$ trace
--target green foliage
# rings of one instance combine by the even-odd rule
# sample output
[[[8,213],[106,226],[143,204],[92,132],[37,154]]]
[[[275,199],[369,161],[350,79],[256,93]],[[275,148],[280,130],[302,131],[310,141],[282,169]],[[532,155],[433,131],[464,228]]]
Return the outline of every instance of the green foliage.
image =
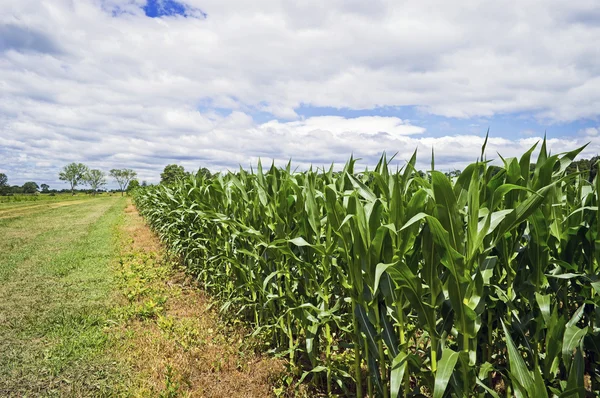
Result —
[[[41,189],[41,190],[43,193],[47,193],[48,192],[50,187],[49,186],[49,185],[44,183],[40,185]]]
[[[544,141],[537,160],[532,164],[533,147],[520,158],[503,159],[502,167],[489,167],[486,161],[478,161],[450,177],[434,170],[427,174],[415,171],[416,154],[401,171],[392,174],[384,155],[373,172],[358,173],[354,171],[355,160],[351,158],[340,173],[329,169],[297,173],[272,166],[265,172],[260,162],[254,174],[243,170],[209,178],[199,173],[173,184],[139,189],[134,199],[142,214],[201,283],[222,303],[221,309],[244,317],[278,354],[288,356],[291,367],[300,370],[300,380],[310,380],[333,393],[361,396],[515,396],[519,397],[595,395],[600,394],[600,266],[599,179],[581,173],[567,174],[568,167],[580,150],[549,156]]]
[[[127,191],[130,192],[135,189],[141,186],[138,180],[136,179],[134,179],[130,181],[127,187]]]
[[[111,169],[110,172],[110,176],[115,179],[119,186],[122,194],[127,188],[131,180],[132,180],[137,176],[136,172],[130,169]]]
[[[24,183],[23,187],[22,185],[23,193],[30,194],[36,193],[39,189],[39,188],[38,184],[32,181],[31,181]]]
[[[210,171],[206,168],[201,168],[198,170],[198,174],[200,174],[205,178],[210,178],[212,176]]]
[[[83,206],[44,207],[34,204],[32,211],[19,213],[18,218],[4,219],[0,224],[0,298],[0,312],[2,319],[0,330],[0,395],[4,397],[67,396],[90,397],[124,396],[126,377],[130,371],[113,352],[118,342],[108,332],[107,328],[115,324],[111,312],[115,302],[112,266],[117,258],[117,226],[121,221],[126,202],[119,199],[107,198],[90,201]],[[2,217],[8,216],[4,206],[0,210]],[[71,194],[63,195],[66,200],[72,200]]]
[[[85,182],[85,178],[88,171],[88,167],[81,163],[70,163],[63,168],[59,174],[59,179],[69,183],[71,188],[72,194],[74,194],[74,188],[80,184]]]
[[[166,185],[171,185],[181,180],[187,176],[187,174],[182,166],[174,164],[166,165],[161,175],[161,184]]]
[[[98,189],[106,184],[106,174],[100,170],[96,169],[92,169],[87,172],[85,176],[85,181],[90,187],[95,195]]]
[[[582,172],[588,175],[589,177],[588,181],[592,182],[597,174],[598,166],[598,161],[600,160],[600,156],[596,156],[589,159],[582,159],[572,162],[567,168],[567,174],[575,173],[578,172]]]

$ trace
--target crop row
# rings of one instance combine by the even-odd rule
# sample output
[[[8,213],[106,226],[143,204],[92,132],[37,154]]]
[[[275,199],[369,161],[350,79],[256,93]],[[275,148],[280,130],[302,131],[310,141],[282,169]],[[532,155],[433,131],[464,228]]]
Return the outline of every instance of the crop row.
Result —
[[[281,355],[286,355],[293,369],[301,369],[301,380],[311,380],[329,393],[347,396],[452,396],[583,397],[600,395],[600,265],[600,225],[597,208],[600,178],[588,182],[588,174],[565,172],[580,150],[549,156],[544,141],[534,164],[531,159],[534,146],[520,158],[507,158],[499,168],[484,160],[484,147],[480,159],[452,178],[436,170],[433,162],[427,174],[415,170],[416,154],[402,169],[392,173],[385,155],[373,171],[356,172],[354,159],[350,159],[341,171],[327,170],[292,171],[291,166],[249,172],[241,170],[207,178],[200,173],[170,186],[150,187],[136,191],[134,202],[153,228],[222,305],[223,310],[244,318]]]

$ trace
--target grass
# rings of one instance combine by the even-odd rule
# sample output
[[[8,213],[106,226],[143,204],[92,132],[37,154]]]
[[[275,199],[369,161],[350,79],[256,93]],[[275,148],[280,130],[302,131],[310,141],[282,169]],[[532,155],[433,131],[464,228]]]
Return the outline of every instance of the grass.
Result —
[[[46,207],[39,211],[0,220],[0,299],[0,395],[5,396],[112,396],[118,394],[123,377],[122,370],[109,353],[110,337],[104,330],[110,322],[110,312],[114,305],[113,280],[110,263],[118,254],[117,227],[122,219],[125,200],[120,198],[103,198],[60,207]]]
[[[219,317],[210,300],[165,252],[161,244],[126,198],[115,196],[81,200],[69,200],[41,205],[34,203],[10,208],[0,206],[0,397],[44,396],[95,397],[121,396],[172,397],[195,396],[213,397],[232,396],[261,397],[273,395],[283,370],[282,362],[256,354],[253,340],[247,340],[243,329]]]
[[[126,209],[121,239],[123,243],[120,260],[115,268],[117,275],[117,283],[123,303],[117,309],[120,321],[114,332],[120,337],[122,351],[127,353],[126,361],[136,376],[129,380],[128,393],[135,396],[170,397],[188,396],[219,397],[228,396],[261,397],[273,396],[284,372],[282,361],[260,355],[255,352],[257,341],[246,338],[246,331],[237,324],[226,321],[219,316],[213,303],[207,295],[196,288],[195,284],[167,254],[155,235],[151,232],[132,205]]]
[[[36,194],[18,194],[7,196],[0,196],[0,205],[12,205],[20,203],[22,204],[26,203],[39,202],[55,201],[74,200],[86,198],[92,196],[84,193],[77,193],[75,196],[70,193],[62,193],[54,194],[38,193]]]
[[[30,215],[34,213],[44,212],[44,211],[55,208],[79,204],[91,199],[93,198],[89,196],[68,196],[64,195],[55,197],[59,199],[50,200],[19,202],[0,203],[0,225],[4,225],[3,220]]]

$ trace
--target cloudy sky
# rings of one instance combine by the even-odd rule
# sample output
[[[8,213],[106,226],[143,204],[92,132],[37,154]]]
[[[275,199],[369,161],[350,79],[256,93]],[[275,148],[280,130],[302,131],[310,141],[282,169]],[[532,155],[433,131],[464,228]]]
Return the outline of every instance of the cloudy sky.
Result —
[[[418,147],[422,167],[428,164],[432,146],[440,170],[459,168],[476,158],[487,129],[491,131],[487,157],[517,156],[546,133],[554,153],[590,143],[583,156],[588,158],[600,152],[600,8],[596,0],[508,0],[504,1],[388,0],[179,0],[2,0],[0,19],[0,171],[7,174],[12,185],[32,180],[60,189],[65,185],[57,180],[58,169],[70,162],[83,162],[96,169],[131,168],[150,183],[158,181],[160,171],[169,163],[179,163],[190,171],[204,166],[214,171],[253,165],[260,158],[282,164],[291,158],[298,167],[344,162],[353,152],[366,165],[375,163],[382,151],[396,155],[400,165]]]

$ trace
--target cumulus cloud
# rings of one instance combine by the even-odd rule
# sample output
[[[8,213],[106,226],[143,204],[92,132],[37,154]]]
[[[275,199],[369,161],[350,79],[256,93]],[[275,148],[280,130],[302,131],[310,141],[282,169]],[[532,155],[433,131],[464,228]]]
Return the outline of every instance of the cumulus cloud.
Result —
[[[351,154],[361,160],[359,164],[373,167],[383,152],[396,156],[396,164],[401,167],[416,149],[419,154],[418,166],[423,169],[429,168],[431,150],[435,149],[436,165],[438,169],[447,171],[462,167],[479,156],[484,137],[474,135],[462,135],[438,137],[426,137],[422,128],[395,117],[314,117],[298,121],[256,123],[250,116],[242,112],[233,112],[226,116],[205,116],[196,111],[174,111],[161,113],[156,109],[138,115],[134,121],[130,120],[123,133],[91,134],[84,128],[66,129],[59,133],[49,116],[49,124],[42,124],[39,119],[9,123],[3,127],[4,134],[0,138],[0,155],[21,180],[40,179],[61,186],[56,180],[57,170],[70,161],[84,162],[95,168],[129,167],[137,170],[141,179],[156,183],[160,170],[167,164],[175,162],[191,170],[204,166],[216,171],[255,167],[259,159],[283,166],[291,159],[294,165],[303,169],[312,166],[328,166],[334,161],[340,168]],[[505,157],[519,156],[543,137],[530,137],[512,140],[506,138],[491,137],[487,145],[487,157],[499,161],[498,153]],[[600,152],[600,137],[590,134],[549,140],[547,145],[554,153],[591,143],[582,155],[590,157]],[[100,118],[94,131],[121,131],[118,120]],[[144,133],[127,134],[133,128]],[[88,120],[84,112],[81,122]]]
[[[537,0],[498,2],[395,1],[389,0],[362,1],[186,0],[178,1],[184,12],[147,17],[147,0],[9,0],[0,18],[0,169],[20,182],[42,175],[47,181],[56,182],[56,170],[66,162],[83,161],[94,167],[132,167],[151,182],[166,163],[179,162],[191,169],[204,165],[216,170],[252,164],[259,156],[284,161],[291,157],[303,165],[345,161],[351,153],[373,163],[383,150],[406,158],[416,147],[428,154],[434,145],[442,167],[460,167],[477,156],[483,137],[468,134],[433,138],[420,123],[395,117],[367,116],[357,118],[330,116],[301,118],[299,107],[318,107],[359,110],[409,106],[419,108],[423,114],[457,118],[473,118],[516,113],[551,123],[597,119],[600,114],[600,21],[594,1]],[[517,154],[537,138],[529,131],[526,139],[492,138],[489,153]],[[598,152],[598,136],[592,130],[549,142],[557,151],[592,141],[586,152]],[[152,2],[165,11],[165,0]]]
[[[599,135],[600,131],[600,129],[596,127],[590,127],[582,130],[579,132],[585,136],[590,137],[595,137]]]

